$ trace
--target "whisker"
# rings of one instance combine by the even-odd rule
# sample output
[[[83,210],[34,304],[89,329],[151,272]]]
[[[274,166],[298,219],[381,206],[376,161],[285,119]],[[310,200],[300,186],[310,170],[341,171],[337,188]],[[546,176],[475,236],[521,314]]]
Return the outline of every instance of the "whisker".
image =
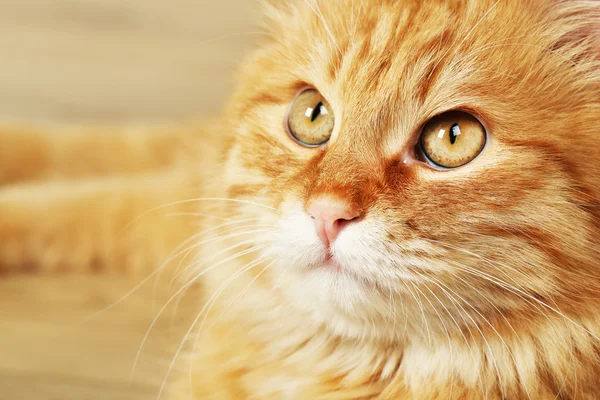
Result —
[[[440,241],[432,239],[423,239],[425,240],[463,253],[480,259],[484,261],[488,265],[494,268],[511,280],[516,284],[515,279],[505,270],[510,270],[516,273],[521,275],[526,278],[527,276],[523,272],[518,270],[511,266],[504,264],[505,263],[493,262],[485,257],[463,248],[456,246]],[[499,264],[504,269],[498,267]]]
[[[225,221],[231,221],[234,219],[230,218],[221,217],[205,213],[191,212],[179,212],[177,213],[169,213],[165,215],[168,217],[203,217],[215,219]]]
[[[215,319],[211,325],[207,329],[209,330],[217,324],[220,319],[230,310],[232,306],[236,304],[258,278],[269,268],[278,260],[273,260],[258,273],[246,286],[227,306]],[[192,349],[193,353],[197,347],[197,343],[203,328],[205,322],[212,307],[216,302],[218,295],[208,307],[204,313],[204,316],[198,328]],[[192,378],[191,374],[192,370],[190,365],[190,384]],[[250,270],[251,268],[248,268],[242,271],[244,273]],[[266,258],[265,256],[260,262],[264,261]]]
[[[541,315],[545,317],[552,326],[556,329],[558,329],[555,323],[549,317],[547,312],[542,312],[545,310],[540,308],[538,305],[532,303],[528,300],[519,294],[513,291],[509,288],[504,288],[516,295],[523,300],[528,304],[531,305],[539,311]],[[521,339],[516,333],[516,332],[508,320],[507,321],[508,325],[517,336],[518,340],[522,343]],[[579,326],[578,327],[583,329],[586,332],[594,337],[592,333],[583,327]],[[468,270],[466,272],[470,273],[476,276],[481,276],[476,273]],[[527,396],[531,399],[531,395],[529,393],[526,388],[522,388],[526,391]],[[571,355],[571,361],[574,361],[573,355]],[[478,290],[472,285],[470,285],[473,289]],[[473,306],[468,303],[469,307],[473,308]],[[564,319],[565,319],[564,315],[559,315]],[[566,382],[566,376],[562,383]],[[513,361],[517,366],[516,362],[513,357]],[[505,319],[507,318],[501,313],[500,313]],[[566,319],[569,322],[573,322],[567,318]],[[448,290],[452,290],[449,287]],[[511,357],[512,359],[512,354]]]
[[[311,9],[319,19],[322,23],[325,29],[331,40],[335,46],[340,55],[341,54],[342,54],[341,48],[339,46],[332,31],[331,30],[318,6],[317,2],[315,0],[314,7],[311,3],[310,0],[304,0],[304,1]]]
[[[177,256],[181,255],[184,251],[186,253],[179,263],[177,269],[179,268],[187,256],[194,250],[203,245],[211,243],[220,242],[228,239],[246,234],[260,233],[262,230],[256,230],[247,232],[247,231],[237,233],[223,236],[219,236],[201,241],[188,247],[177,254]],[[170,293],[173,281],[185,271],[201,262],[201,260],[192,263],[182,271],[176,274],[174,273],[169,283],[168,292]],[[252,225],[237,226],[220,233],[234,232],[241,229],[245,229],[257,227],[261,227],[261,225]],[[155,297],[159,281],[160,273],[155,280],[153,288],[153,297]],[[252,243],[255,241],[246,241],[245,244]],[[272,225],[265,225],[270,227]],[[242,244],[234,246],[237,247]],[[223,253],[224,251],[218,252]],[[208,259],[215,258],[212,257]]]
[[[449,300],[459,308],[459,313],[468,331],[471,338],[475,340],[475,336],[472,331],[469,325],[470,325],[465,318],[465,316],[470,319],[474,326],[478,331],[485,342],[485,339],[483,333],[479,328],[477,324],[458,301],[441,286],[439,286],[443,283],[432,279],[430,282],[437,285],[444,293]],[[465,335],[461,330],[461,335],[462,335],[470,351],[473,358],[474,362],[477,362],[474,355],[475,353],[472,346],[468,342]],[[480,386],[483,397],[486,398],[488,397],[487,388],[480,379]],[[462,309],[462,314],[460,311]]]
[[[207,259],[201,259],[193,262],[183,269],[179,271],[170,279],[169,289],[173,282],[192,267],[200,265],[208,260],[212,259],[218,255],[222,254],[231,249],[243,245],[256,242],[256,239],[246,241],[238,243],[220,251]],[[234,238],[241,236],[253,234],[266,232],[271,229],[260,229],[254,230],[240,232],[214,238],[208,239],[193,246],[198,248],[198,246],[212,243],[219,242],[229,239]]]
[[[501,279],[489,274],[453,260],[446,260],[446,262],[453,266],[460,268],[476,276],[481,277],[487,280],[495,281]],[[516,283],[512,277],[505,271],[497,267],[497,264],[488,259],[475,253],[453,246],[446,244],[443,242],[436,242],[439,244],[465,253],[484,260],[488,264]],[[529,301],[517,293],[515,293],[518,297],[522,299],[532,306],[539,310],[539,307]],[[521,273],[521,272],[507,265],[506,266],[498,263],[506,269],[513,269],[513,271]],[[511,288],[516,288],[516,287],[506,282],[502,281],[501,282]],[[461,281],[466,282],[461,278],[457,276]],[[528,277],[523,274],[524,279]]]
[[[90,316],[84,319],[84,323],[113,308],[130,296],[164,268],[172,261],[188,249],[189,247],[178,252],[177,254],[169,256],[167,260],[143,279],[133,288],[113,303],[94,313]],[[205,230],[196,234],[185,240],[173,250],[172,254],[182,247],[196,238],[210,232],[231,224],[240,223],[252,220],[257,220],[260,218],[252,218],[250,219],[245,219],[238,221],[231,221]]]
[[[414,288],[422,294],[425,299],[431,306],[433,310],[436,314],[445,332],[449,347],[450,351],[451,362],[453,363],[455,355],[450,336],[450,333],[437,309],[423,291],[417,285],[410,281],[408,281]],[[452,375],[451,383],[450,384],[449,397],[451,400],[454,387],[454,375]],[[433,292],[430,290],[431,294]]]
[[[461,296],[451,289],[446,285],[445,286],[442,282],[438,282],[444,286],[456,296],[460,299],[468,306],[491,328],[507,350],[514,364],[517,365],[517,362],[512,351],[502,336],[489,320],[480,312],[472,305],[468,302]],[[488,342],[487,346],[494,361],[497,377],[499,381],[500,387],[504,386],[501,383],[501,375],[499,370],[492,350]]]
[[[463,270],[488,281],[514,294],[526,297],[545,308],[552,311],[566,320],[575,326],[581,329],[600,342],[600,338],[595,334],[563,313],[557,308],[551,306],[532,295],[510,284],[483,272],[467,266],[463,266]],[[503,265],[502,263],[498,263],[499,265]]]
[[[208,258],[197,262],[193,262],[181,271],[175,276],[171,280],[169,284],[168,293],[170,293],[172,285],[177,278],[187,270],[191,268],[204,263],[214,259],[218,256],[226,253],[238,247],[242,246],[246,246],[246,245],[255,243],[256,241],[253,239],[245,241],[239,243],[228,247],[212,255]],[[179,296],[176,301],[172,314],[173,319],[175,315],[179,306],[179,304],[183,296]]]
[[[253,278],[246,286],[228,305],[215,319],[212,325],[210,325],[207,329],[212,328],[217,323],[219,319],[225,315],[232,306],[236,304],[239,300],[248,290],[255,281],[269,268],[279,260],[275,260],[270,263]],[[261,257],[260,262],[264,261],[268,257]],[[199,329],[202,329],[204,321],[203,319]],[[207,315],[209,310],[208,309],[206,314],[205,312],[205,320]],[[193,350],[197,347],[194,345]]]
[[[432,346],[432,342],[430,330],[427,321],[422,303],[420,301],[410,288],[405,282],[401,281],[399,281],[403,283],[405,287],[410,293],[416,302],[421,312],[422,318],[422,322],[421,327],[425,326],[427,335],[429,348],[433,347]]]
[[[176,297],[182,293],[200,278],[201,276],[230,261],[243,256],[262,249],[259,245],[254,247],[240,252],[226,258],[197,274],[194,278],[190,280],[184,285],[172,296],[168,300],[159,311],[151,323],[143,338],[135,358],[130,376],[131,380],[143,348],[147,340],[152,329],[158,320],[158,319],[162,313]]]
[[[148,210],[136,217],[122,228],[117,234],[116,237],[120,236],[123,232],[140,219],[149,214],[156,211],[166,208],[174,206],[183,204],[187,204],[196,202],[215,201],[220,201],[231,202],[241,204],[258,206],[273,211],[277,211],[275,208],[262,204],[253,201],[240,199],[220,198],[214,197],[216,198],[197,198],[177,201],[161,205]]]
[[[159,400],[161,396],[171,371],[177,358],[181,352],[189,336],[202,315],[204,314],[205,310],[209,310],[211,306],[225,289],[233,280],[261,263],[267,257],[262,257],[247,264],[225,281],[215,292],[202,308],[192,323],[190,327],[184,336],[179,346],[174,355],[163,380],[158,395],[157,400]]]
[[[507,324],[510,329],[513,333],[521,345],[524,345],[520,337],[508,319],[492,301],[472,284],[468,282],[460,276],[456,276],[457,280],[458,279],[475,291],[484,299],[488,302]],[[537,306],[533,305],[535,307],[539,309]]]

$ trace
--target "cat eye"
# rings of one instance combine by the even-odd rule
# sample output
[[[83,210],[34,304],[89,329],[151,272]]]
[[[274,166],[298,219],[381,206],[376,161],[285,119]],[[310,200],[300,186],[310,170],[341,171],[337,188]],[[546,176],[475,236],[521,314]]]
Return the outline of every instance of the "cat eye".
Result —
[[[302,145],[309,147],[317,147],[326,143],[330,138],[334,128],[335,118],[332,110],[326,99],[314,87],[300,92],[290,106],[287,116],[287,125],[288,131],[292,138]]]
[[[484,149],[487,139],[487,134],[485,129],[478,119],[468,113],[457,111],[451,111],[436,116],[427,123],[422,130],[420,140],[421,151],[427,160],[436,166],[451,169],[460,167],[474,160]]]

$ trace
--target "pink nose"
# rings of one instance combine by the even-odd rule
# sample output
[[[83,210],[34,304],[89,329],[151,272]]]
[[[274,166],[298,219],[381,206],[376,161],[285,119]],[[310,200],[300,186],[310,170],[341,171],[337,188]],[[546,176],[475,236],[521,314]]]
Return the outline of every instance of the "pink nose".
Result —
[[[310,201],[307,207],[307,211],[315,221],[316,225],[317,234],[323,243],[328,246],[335,241],[340,233],[349,223],[358,219],[360,215],[357,209],[352,206],[347,202],[341,200],[337,200],[329,197],[320,197]]]

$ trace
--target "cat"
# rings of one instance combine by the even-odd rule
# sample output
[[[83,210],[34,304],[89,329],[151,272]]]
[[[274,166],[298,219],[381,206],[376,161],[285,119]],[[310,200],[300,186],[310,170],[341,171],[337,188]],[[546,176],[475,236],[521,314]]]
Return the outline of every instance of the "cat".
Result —
[[[7,127],[1,130],[0,257],[3,272],[122,269],[151,272],[182,251],[196,251],[195,262],[176,273],[203,287],[202,309],[189,333],[193,349],[164,395],[171,400],[210,399],[597,399],[600,395],[600,78],[600,2],[571,0],[284,0],[264,3],[267,37],[243,64],[231,102],[216,125],[191,124],[153,133],[138,131],[125,135],[94,133],[52,135]],[[188,218],[167,218],[168,213],[187,213]]]

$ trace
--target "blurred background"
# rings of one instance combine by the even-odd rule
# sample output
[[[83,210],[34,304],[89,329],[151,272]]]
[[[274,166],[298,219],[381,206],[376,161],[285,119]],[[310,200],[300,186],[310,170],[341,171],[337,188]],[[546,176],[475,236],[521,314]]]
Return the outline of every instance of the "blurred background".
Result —
[[[235,67],[250,43],[258,37],[254,23],[259,6],[256,0],[0,0],[0,116],[23,119],[82,121],[160,120],[185,117],[200,113],[211,113],[220,109],[230,88]]]
[[[259,4],[254,0],[0,0],[0,119],[24,123],[83,124],[159,123],[218,113],[231,89],[237,64],[259,38],[255,27]],[[155,399],[170,362],[196,309],[193,290],[178,306],[167,309],[151,331],[133,374],[132,367],[143,338],[156,314],[169,295],[163,286],[151,281],[106,312],[95,313],[114,303],[139,282],[141,277],[56,275],[52,276],[23,275],[19,276],[0,276],[0,400],[66,400]]]

